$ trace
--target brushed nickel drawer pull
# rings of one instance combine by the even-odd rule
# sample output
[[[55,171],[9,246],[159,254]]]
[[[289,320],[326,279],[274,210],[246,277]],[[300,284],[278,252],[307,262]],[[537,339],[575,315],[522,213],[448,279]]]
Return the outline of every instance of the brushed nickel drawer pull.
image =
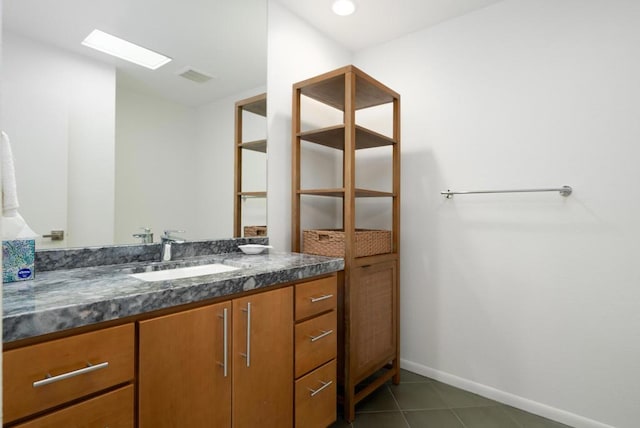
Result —
[[[52,376],[49,374],[47,374],[45,379],[33,382],[33,388],[42,386],[73,377],[84,374],[88,373],[108,367],[109,363],[108,362],[105,362],[94,365],[87,363],[87,367],[61,374],[56,376]]]
[[[218,316],[223,319],[223,363],[217,363],[223,367],[223,376],[226,377],[228,376],[228,309],[223,307],[223,314]]]
[[[246,309],[240,309],[247,314],[247,319],[246,342],[246,353],[240,353],[240,355],[246,358],[246,367],[248,368],[250,367],[251,351],[251,340],[250,336],[251,332],[251,303],[248,301]]]
[[[311,342],[314,342],[327,336],[333,333],[333,330],[326,331],[322,330],[320,331],[322,332],[320,335],[316,336],[310,336],[311,340]]]
[[[319,389],[315,390],[311,389],[313,388],[309,388],[307,389],[311,392],[310,396],[312,397],[316,395],[328,387],[334,382],[332,381],[327,382],[319,381],[322,385]]]
[[[311,303],[315,303],[321,301],[332,298],[335,295],[331,294],[327,294],[329,295],[325,295],[315,298],[311,298]]]

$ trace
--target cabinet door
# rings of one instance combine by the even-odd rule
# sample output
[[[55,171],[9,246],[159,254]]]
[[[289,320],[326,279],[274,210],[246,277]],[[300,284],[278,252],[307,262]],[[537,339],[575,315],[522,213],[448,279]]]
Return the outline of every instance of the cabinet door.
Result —
[[[396,261],[389,261],[353,269],[348,291],[350,299],[350,324],[351,376],[358,382],[383,366],[388,362],[396,358],[397,346],[397,282]]]
[[[178,427],[231,427],[231,367],[225,351],[231,350],[227,347],[231,325],[231,302],[222,303],[169,315],[140,322],[139,331],[139,428]]]
[[[233,300],[233,424],[234,428],[253,428],[263,426],[283,428],[291,427],[293,421],[293,292],[292,286]]]

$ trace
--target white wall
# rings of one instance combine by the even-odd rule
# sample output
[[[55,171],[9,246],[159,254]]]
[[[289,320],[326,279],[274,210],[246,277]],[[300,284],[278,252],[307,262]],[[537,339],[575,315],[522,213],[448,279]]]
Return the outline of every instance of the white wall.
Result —
[[[637,263],[640,252],[640,167],[640,120],[640,56],[640,3],[629,0],[510,0],[356,54],[355,64],[402,94],[402,357],[404,366],[579,427],[602,426],[635,427],[640,417],[640,340],[640,271]],[[555,193],[459,196],[447,201],[438,194],[442,189],[526,188],[566,185],[574,186],[574,194],[566,199]]]
[[[61,245],[68,246],[85,246],[110,241],[113,236],[113,205],[114,131],[115,71],[113,67],[6,32],[3,37],[2,119],[3,128],[11,138],[16,168],[16,177],[20,206],[19,211],[37,233],[44,234],[55,228],[65,229],[67,238]],[[38,242],[38,247],[52,243],[46,239]]]
[[[139,227],[151,227],[157,243],[164,229],[185,230],[186,239],[198,236],[191,226],[195,223],[195,212],[193,205],[196,198],[196,174],[194,166],[197,162],[196,143],[196,116],[194,108],[185,106],[150,95],[119,86],[117,91],[116,114],[116,170],[115,174],[116,190],[116,243],[139,242],[132,234],[140,231]]]
[[[114,213],[115,184],[113,178],[115,167],[115,74],[113,67],[95,63],[95,71],[90,75],[80,72],[72,76],[74,83],[69,95],[73,107],[69,112],[69,126],[68,179],[68,220],[70,227],[69,246],[92,246],[114,241]]]
[[[271,244],[279,250],[289,250],[291,241],[291,115],[292,85],[297,82],[351,63],[351,53],[347,50],[313,28],[273,0],[268,3],[268,104],[268,232]],[[324,201],[327,207],[312,205],[313,212],[305,218],[313,217],[315,223],[327,228],[333,226],[326,223],[335,217],[335,203]],[[324,156],[320,164],[329,166],[322,171],[318,169],[316,174],[307,174],[307,177],[318,177],[321,172],[328,180],[335,179],[335,166],[332,155]],[[326,215],[327,211],[333,215]]]

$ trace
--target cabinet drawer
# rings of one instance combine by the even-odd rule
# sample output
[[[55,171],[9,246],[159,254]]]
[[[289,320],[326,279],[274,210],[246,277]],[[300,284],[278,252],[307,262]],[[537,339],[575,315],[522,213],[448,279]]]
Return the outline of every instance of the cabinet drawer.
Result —
[[[295,327],[295,377],[297,378],[336,357],[337,347],[337,331],[336,327],[337,321],[335,310],[331,312],[298,324]]]
[[[78,335],[4,352],[3,357],[4,391],[4,419],[5,423],[34,413],[133,379],[134,375],[134,324],[120,326]],[[38,383],[46,379],[48,382]]]
[[[18,425],[14,428],[47,428],[70,427],[98,427],[121,428],[134,428],[134,395],[133,386],[130,385],[91,399],[22,424]]]
[[[332,424],[336,419],[336,395],[337,391],[336,382],[336,359],[328,363],[296,381],[295,392],[296,401],[295,404],[295,424],[296,428],[325,428]]]
[[[337,300],[337,280],[334,275],[333,277],[325,278],[296,285],[295,294],[295,314],[296,320],[301,320],[332,309],[335,309]]]

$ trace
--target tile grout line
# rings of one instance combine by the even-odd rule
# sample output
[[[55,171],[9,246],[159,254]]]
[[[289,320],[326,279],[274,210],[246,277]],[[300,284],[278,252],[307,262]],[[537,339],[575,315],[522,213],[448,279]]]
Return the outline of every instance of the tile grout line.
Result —
[[[501,407],[503,412],[507,413],[508,419],[512,421],[518,428],[526,428],[525,424],[520,423],[508,408],[509,406],[503,403],[498,402],[494,400],[495,404],[489,405],[476,405],[455,407],[448,404],[443,395],[434,385],[437,381],[426,377],[424,381],[418,381],[420,380],[401,382],[404,384],[430,384],[432,389],[441,399],[446,406],[447,407],[439,408],[441,407],[425,409],[400,409],[400,406],[392,390],[388,384],[387,387],[400,411],[406,424],[411,428],[404,414],[406,412],[430,410],[449,410],[459,422],[463,428],[468,428],[459,415],[456,410],[472,408],[497,407]],[[381,411],[379,412],[366,412],[369,413],[381,413],[385,411]]]
[[[425,409],[404,409],[407,411],[418,411],[447,410],[454,415],[454,416],[459,422],[463,428],[468,428],[455,411],[455,408],[449,406],[441,393],[433,385],[434,381],[429,381],[425,382],[406,382],[409,383],[415,383],[413,384],[423,383],[430,384],[431,388],[442,401],[445,405],[445,407],[441,407]],[[388,392],[390,392],[394,400],[400,409],[399,403],[390,387]],[[400,411],[406,424],[411,428],[404,414],[403,408]],[[473,407],[485,407],[483,406],[470,406]]]
[[[405,423],[408,428],[412,428],[411,427],[408,421],[395,396],[389,385],[385,385],[392,397],[395,403],[399,410],[401,416]]]
[[[449,410],[459,422],[463,428],[467,428],[466,424],[465,424],[457,413],[452,407],[448,405],[447,401],[445,400],[443,396],[437,388],[433,387],[433,389],[436,393],[447,406],[447,410]]]
[[[462,420],[456,411],[456,409],[478,408],[489,407],[502,407],[504,412],[507,413],[508,418],[519,428],[524,428],[524,426],[517,420],[515,418],[510,412],[505,409],[506,405],[502,403],[496,401],[494,405],[486,406],[481,405],[475,406],[467,406],[455,407],[449,406],[447,407],[454,415],[457,418],[464,428],[467,428],[466,424]],[[447,404],[447,403],[442,394],[438,390],[436,387],[433,388],[440,398]]]
[[[520,428],[524,428],[524,424],[523,426],[512,414],[512,412],[508,411],[508,409],[504,408],[506,409],[502,409],[507,413],[507,416]],[[503,403],[502,405],[506,407],[505,403],[504,405]]]
[[[465,424],[457,413],[454,409],[450,408],[449,411],[451,411],[457,420],[459,421],[463,428],[467,428],[466,424]]]

